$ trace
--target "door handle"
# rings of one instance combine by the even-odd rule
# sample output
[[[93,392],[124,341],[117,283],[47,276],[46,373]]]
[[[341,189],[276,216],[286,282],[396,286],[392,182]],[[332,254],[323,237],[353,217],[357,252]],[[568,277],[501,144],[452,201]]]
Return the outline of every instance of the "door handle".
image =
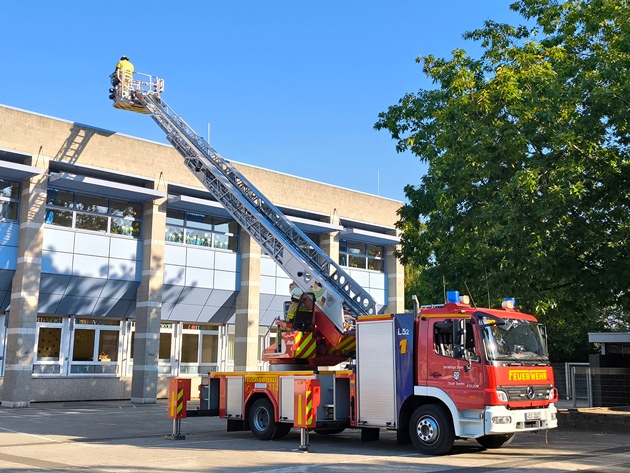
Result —
[[[428,376],[435,377],[441,377],[441,373],[437,372],[433,372],[428,374],[430,375]]]

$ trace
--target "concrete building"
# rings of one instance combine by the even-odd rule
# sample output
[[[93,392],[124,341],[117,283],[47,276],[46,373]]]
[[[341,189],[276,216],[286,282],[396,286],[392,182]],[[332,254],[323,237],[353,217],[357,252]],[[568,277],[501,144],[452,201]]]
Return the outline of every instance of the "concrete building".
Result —
[[[151,403],[165,395],[170,376],[192,377],[194,387],[202,374],[217,370],[262,370],[261,348],[272,340],[269,329],[289,296],[289,278],[236,223],[185,167],[179,154],[170,146],[0,105],[0,348],[1,404],[6,407],[23,407],[34,401],[129,399],[138,403]],[[403,312],[403,268],[393,255],[398,239],[394,226],[400,202],[242,164],[233,164],[334,260],[339,262],[389,313]]]

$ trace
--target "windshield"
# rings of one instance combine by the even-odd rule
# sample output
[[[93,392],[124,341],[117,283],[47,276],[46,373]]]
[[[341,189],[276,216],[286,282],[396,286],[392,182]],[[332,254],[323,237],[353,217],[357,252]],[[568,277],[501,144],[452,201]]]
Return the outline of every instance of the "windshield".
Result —
[[[540,329],[537,323],[520,319],[510,319],[488,318],[484,317],[481,322],[484,341],[488,359],[500,361],[548,361],[548,356]]]

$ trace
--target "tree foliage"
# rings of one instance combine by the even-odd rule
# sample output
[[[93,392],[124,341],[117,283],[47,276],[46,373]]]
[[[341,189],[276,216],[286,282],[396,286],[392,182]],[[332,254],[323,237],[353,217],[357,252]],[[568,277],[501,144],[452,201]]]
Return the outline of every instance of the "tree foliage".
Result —
[[[527,26],[515,26],[488,21],[480,29],[463,34],[466,39],[479,41],[484,51],[478,60],[457,49],[450,58],[423,57],[416,59],[436,87],[407,94],[380,116],[375,128],[389,131],[399,152],[410,151],[429,165],[419,185],[409,185],[404,189],[409,202],[400,210],[401,262],[418,269],[417,290],[426,303],[442,299],[444,280],[449,288],[469,291],[478,305],[497,305],[504,296],[515,296],[521,308],[536,314],[549,326],[555,360],[581,359],[588,350],[587,332],[602,329],[611,315],[625,327],[630,311],[630,132],[630,8],[628,0],[519,0],[509,7],[523,15]]]

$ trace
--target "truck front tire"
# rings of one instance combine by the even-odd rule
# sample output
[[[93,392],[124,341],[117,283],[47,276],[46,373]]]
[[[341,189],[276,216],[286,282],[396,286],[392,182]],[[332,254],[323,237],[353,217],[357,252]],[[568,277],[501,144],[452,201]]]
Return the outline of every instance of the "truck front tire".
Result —
[[[425,454],[434,455],[442,455],[450,451],[453,445],[455,438],[454,430],[450,416],[442,407],[430,404],[418,407],[414,412],[410,420],[409,431],[412,442],[416,448]]]
[[[266,398],[262,398],[255,401],[251,407],[248,420],[250,429],[255,437],[262,440],[269,440],[273,438],[276,428],[276,423],[274,419],[274,411],[272,403]]]

